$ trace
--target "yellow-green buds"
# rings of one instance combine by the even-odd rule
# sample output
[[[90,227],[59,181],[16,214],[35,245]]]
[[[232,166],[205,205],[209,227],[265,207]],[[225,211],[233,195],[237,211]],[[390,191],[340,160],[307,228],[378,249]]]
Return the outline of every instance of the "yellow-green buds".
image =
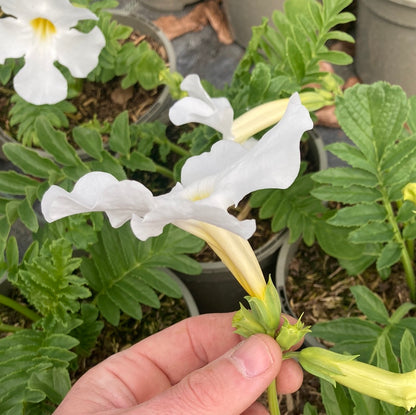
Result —
[[[311,331],[310,326],[306,326],[301,321],[302,315],[295,324],[291,324],[284,316],[284,322],[281,328],[280,328],[278,336],[277,335],[276,340],[280,346],[283,351],[286,351],[299,342],[307,333]]]
[[[245,297],[249,304],[251,311],[250,311],[240,304],[240,309],[235,315],[233,319],[233,327],[235,327],[238,334],[247,337],[256,333],[264,333],[274,337],[280,323],[281,307],[280,299],[276,288],[269,278],[264,294],[264,298],[252,297]]]
[[[287,353],[288,357],[297,357],[299,362],[305,370],[334,384],[337,382],[349,388],[369,396],[409,410],[416,405],[416,370],[406,373],[393,373],[368,364],[363,363],[355,360],[356,356],[350,356],[338,354],[323,348],[310,347],[294,353]]]

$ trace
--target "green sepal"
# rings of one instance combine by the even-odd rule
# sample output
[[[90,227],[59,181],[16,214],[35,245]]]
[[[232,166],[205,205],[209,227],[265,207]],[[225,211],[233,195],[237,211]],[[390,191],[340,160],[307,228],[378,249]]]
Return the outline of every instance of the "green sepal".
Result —
[[[246,337],[258,333],[264,333],[274,337],[280,323],[281,307],[280,298],[276,288],[270,279],[266,286],[264,297],[262,298],[247,296],[245,298],[249,304],[251,310],[246,309],[242,304],[240,309],[235,315],[233,319],[233,327],[237,328],[236,332]]]
[[[310,326],[305,326],[301,320],[302,316],[301,315],[295,324],[291,324],[286,317],[283,316],[284,321],[282,326],[279,331],[279,333],[276,338],[276,340],[283,351],[287,351],[301,340],[307,333],[311,332]]]

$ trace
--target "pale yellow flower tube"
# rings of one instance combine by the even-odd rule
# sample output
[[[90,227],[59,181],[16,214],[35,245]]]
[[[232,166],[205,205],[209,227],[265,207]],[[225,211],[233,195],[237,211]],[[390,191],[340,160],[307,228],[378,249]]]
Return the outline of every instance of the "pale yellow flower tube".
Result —
[[[242,143],[257,133],[279,122],[286,110],[290,98],[284,98],[260,105],[248,111],[233,121],[232,128],[232,134],[234,137],[234,141]],[[299,94],[302,104],[310,111],[314,111],[328,105],[333,104],[333,98],[332,94],[328,94],[328,96],[324,96],[324,91],[320,92],[303,92]]]
[[[406,373],[395,373],[367,364],[354,360],[356,356],[349,356],[338,354],[322,348],[312,347],[304,349],[292,357],[297,357],[301,365],[309,372],[315,375],[323,378],[333,383],[334,381],[356,391],[379,400],[398,406],[403,407],[409,410],[416,405],[416,370]]]
[[[249,295],[263,300],[265,294],[266,284],[262,271],[256,256],[252,248],[247,240],[236,234],[225,229],[206,223],[193,220],[182,221],[180,227],[190,233],[204,240],[218,256]]]

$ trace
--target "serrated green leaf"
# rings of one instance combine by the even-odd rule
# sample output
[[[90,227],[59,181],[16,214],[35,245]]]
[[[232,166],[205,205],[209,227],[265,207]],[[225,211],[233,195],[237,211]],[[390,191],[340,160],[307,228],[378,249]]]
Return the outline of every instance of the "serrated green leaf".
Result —
[[[54,367],[38,372],[32,373],[29,379],[28,388],[32,391],[39,391],[47,396],[54,404],[58,405],[68,392],[71,386],[71,382],[68,371],[61,367],[58,368]]]
[[[313,189],[311,192],[312,195],[321,200],[328,201],[334,201],[346,204],[365,203],[372,203],[378,201],[381,197],[381,195],[377,189],[362,187],[364,186],[353,185],[347,188],[341,187],[335,187],[329,186],[323,185],[325,186],[319,186]]]
[[[98,242],[89,248],[91,255],[91,261],[83,261],[81,268],[82,273],[92,286],[97,290],[97,302],[99,310],[110,323],[117,324],[120,314],[120,310],[136,318],[141,318],[140,303],[149,305],[153,307],[159,307],[159,301],[155,289],[168,295],[178,296],[177,285],[169,280],[170,276],[160,268],[167,263],[174,268],[187,269],[183,265],[186,250],[195,251],[195,246],[190,247],[184,232],[169,225],[162,235],[144,242],[137,240],[127,224],[118,229],[114,229],[106,222],[98,236]],[[189,257],[185,262],[192,265],[191,261]],[[201,248],[202,243],[198,242],[197,247]],[[192,266],[188,268],[192,273]],[[190,238],[195,241],[195,237]],[[196,268],[200,271],[200,267]]]
[[[289,38],[286,41],[286,57],[289,64],[297,81],[300,82],[305,75],[305,68],[303,56],[301,51],[298,46],[293,39]]]
[[[338,210],[327,222],[333,225],[349,227],[356,226],[360,226],[369,223],[370,221],[375,222],[383,222],[386,218],[387,214],[383,206],[378,204],[359,204],[349,207],[345,207]]]
[[[345,187],[349,187],[353,185],[359,185],[365,187],[375,187],[378,183],[377,177],[371,173],[361,169],[344,167],[336,167],[327,169],[314,173],[313,179],[319,183],[324,184],[331,184],[334,186]]]
[[[354,243],[378,243],[389,242],[394,239],[394,234],[391,226],[387,223],[371,223],[364,225],[353,231],[349,235],[349,240]]]
[[[394,241],[391,241],[385,245],[381,251],[380,255],[377,260],[376,265],[378,271],[388,268],[397,263],[398,263],[401,257],[402,250],[401,245]]]
[[[346,143],[337,142],[326,146],[326,149],[339,158],[345,161],[353,167],[364,170],[373,174],[377,174],[377,169],[371,164],[366,159],[364,154],[356,147]]]
[[[415,215],[414,216],[415,204],[412,202],[407,200],[403,202],[403,203],[399,208],[396,217],[397,222],[400,223],[408,222],[409,220],[413,219]]]
[[[406,226],[403,231],[403,238],[407,240],[412,240],[416,239],[416,223],[413,223]]]
[[[366,315],[369,320],[374,321],[381,324],[387,324],[389,320],[389,315],[386,308],[383,303],[381,299],[369,289],[365,286],[356,285],[350,288],[355,298],[357,303],[357,307]]]
[[[403,125],[407,117],[408,107],[406,95],[400,87],[391,85],[385,82],[377,82],[371,85],[357,85],[346,90],[344,96],[337,98],[336,109],[336,114],[339,122],[342,128],[349,138],[353,141],[366,157],[369,162],[376,168],[383,157],[386,148],[397,140],[403,128]]]

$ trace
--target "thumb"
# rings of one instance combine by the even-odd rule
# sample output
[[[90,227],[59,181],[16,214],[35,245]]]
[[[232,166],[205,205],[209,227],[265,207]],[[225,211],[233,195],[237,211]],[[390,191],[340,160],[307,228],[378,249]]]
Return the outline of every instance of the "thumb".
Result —
[[[281,364],[281,351],[275,340],[268,336],[260,334],[248,338],[219,358],[200,369],[189,374],[177,384],[163,393],[137,407],[132,413],[142,415],[160,413],[168,413],[172,415],[192,414],[205,415],[239,415],[252,405],[278,374]]]

